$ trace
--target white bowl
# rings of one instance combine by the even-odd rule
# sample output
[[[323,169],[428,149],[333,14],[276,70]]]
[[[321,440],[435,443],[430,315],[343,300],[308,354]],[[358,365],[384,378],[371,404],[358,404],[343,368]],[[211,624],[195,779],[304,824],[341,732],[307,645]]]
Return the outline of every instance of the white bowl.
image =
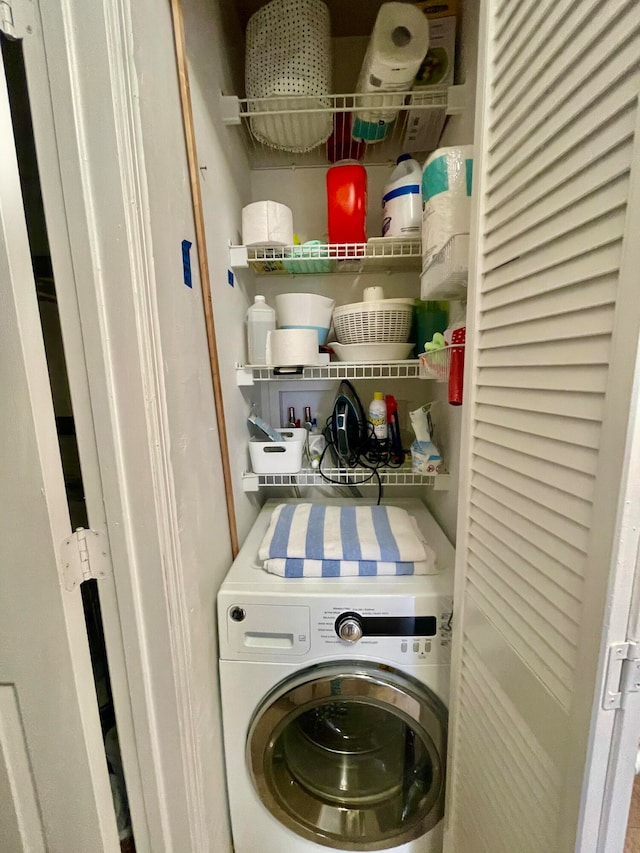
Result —
[[[335,301],[325,296],[308,293],[286,293],[275,296],[275,305],[279,329],[285,329],[300,328],[315,329],[318,335],[318,343],[321,345],[325,343],[330,328],[332,315]]]
[[[354,344],[341,344],[332,342],[330,346],[339,360],[345,362],[368,362],[373,363],[406,360],[415,345],[412,343],[376,343]]]

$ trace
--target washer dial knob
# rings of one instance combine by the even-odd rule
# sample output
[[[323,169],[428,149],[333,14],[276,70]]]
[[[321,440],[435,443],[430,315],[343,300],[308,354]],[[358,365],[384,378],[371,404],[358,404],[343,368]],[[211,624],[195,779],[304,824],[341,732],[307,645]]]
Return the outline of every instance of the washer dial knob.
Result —
[[[363,635],[363,630],[361,621],[357,616],[349,614],[338,618],[336,625],[336,631],[340,639],[350,643],[354,643],[361,639]]]

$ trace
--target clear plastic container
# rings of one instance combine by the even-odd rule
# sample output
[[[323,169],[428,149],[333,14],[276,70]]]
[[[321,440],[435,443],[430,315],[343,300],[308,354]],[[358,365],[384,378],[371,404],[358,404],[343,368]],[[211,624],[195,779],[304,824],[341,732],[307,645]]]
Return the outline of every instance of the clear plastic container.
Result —
[[[247,335],[248,363],[258,365],[266,364],[266,344],[268,332],[276,329],[276,311],[266,303],[265,296],[257,295],[253,304],[249,308],[246,315]]]
[[[343,161],[328,169],[326,178],[329,242],[333,244],[358,243],[366,242],[367,173],[365,167],[357,162]]]

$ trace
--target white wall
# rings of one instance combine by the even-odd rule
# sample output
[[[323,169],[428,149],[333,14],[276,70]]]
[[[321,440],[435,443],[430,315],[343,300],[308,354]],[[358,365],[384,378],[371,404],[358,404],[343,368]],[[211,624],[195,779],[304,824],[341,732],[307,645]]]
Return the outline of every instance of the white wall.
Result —
[[[179,516],[183,593],[191,646],[191,668],[187,675],[191,687],[193,720],[201,769],[200,785],[207,808],[205,819],[208,849],[220,853],[231,850],[225,793],[217,669],[215,597],[232,559],[198,269],[169,5],[142,0],[134,5],[134,41],[141,114],[157,294],[157,314],[163,358],[173,482]],[[240,329],[247,297],[226,284],[226,241],[235,234],[242,193],[247,185],[242,157],[225,153],[212,112],[208,117],[213,132],[203,132],[201,162],[208,165],[202,184],[208,213],[215,202],[218,213],[209,229],[209,251],[214,305],[225,379],[230,435],[234,437],[234,395],[229,380],[229,364],[236,356],[234,345],[238,335],[227,331]],[[204,99],[219,89],[216,42],[216,22],[203,5],[189,2],[184,5],[193,56],[192,92],[200,127],[212,105]],[[184,285],[181,246],[183,238],[194,243],[191,253],[194,288]]]
[[[253,274],[250,270],[236,272],[234,287],[228,284],[228,245],[241,242],[241,209],[250,199],[250,174],[238,127],[223,126],[220,116],[220,95],[237,92],[244,59],[243,37],[237,26],[233,4],[230,0],[185,0],[183,4],[192,101],[199,161],[201,168],[201,185],[215,322],[231,465],[234,481],[235,504],[240,542],[244,539],[254,520],[258,505],[256,498],[247,496],[242,490],[241,474],[248,466],[246,418],[253,398],[251,392],[241,392],[236,385],[235,364],[246,362],[244,318],[255,293]]]

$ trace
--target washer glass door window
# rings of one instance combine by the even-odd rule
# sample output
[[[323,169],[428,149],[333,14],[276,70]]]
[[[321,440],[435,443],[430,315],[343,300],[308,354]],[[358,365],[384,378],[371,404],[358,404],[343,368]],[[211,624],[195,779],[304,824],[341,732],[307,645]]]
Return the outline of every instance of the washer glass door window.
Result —
[[[262,802],[277,819],[299,835],[329,847],[354,850],[386,849],[416,838],[430,830],[443,817],[447,712],[440,700],[420,682],[388,667],[356,663],[315,666],[282,683],[267,697],[254,716],[247,743],[247,757],[253,781]]]

